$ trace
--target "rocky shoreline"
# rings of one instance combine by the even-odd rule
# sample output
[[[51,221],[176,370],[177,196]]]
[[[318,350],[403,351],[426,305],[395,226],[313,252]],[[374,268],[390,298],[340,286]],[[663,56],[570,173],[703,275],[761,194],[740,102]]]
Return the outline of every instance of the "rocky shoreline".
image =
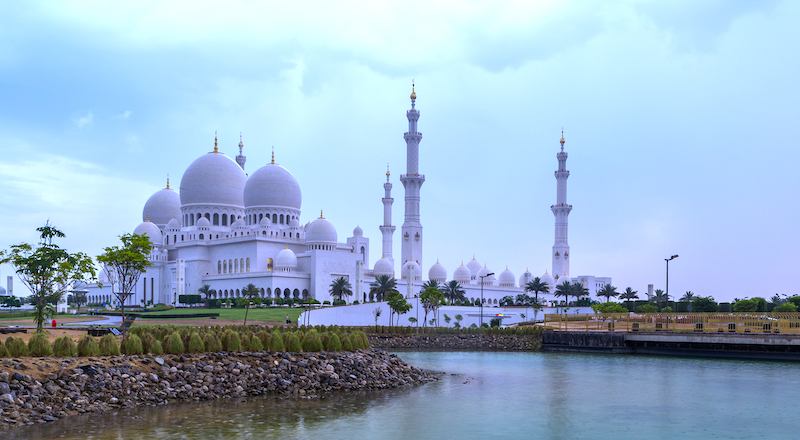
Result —
[[[107,412],[126,407],[166,405],[171,401],[196,401],[267,394],[312,395],[339,390],[368,390],[412,386],[437,380],[437,374],[408,365],[397,356],[379,350],[371,349],[348,352],[326,352],[304,353],[270,352],[214,353],[156,356],[149,355],[82,358],[4,358],[0,360],[0,429],[53,421],[72,415],[90,412]]]
[[[528,335],[476,334],[421,334],[417,335],[405,334],[386,334],[374,333],[368,335],[370,346],[381,350],[400,349],[427,350],[477,350],[500,351],[541,351],[541,335],[532,334]]]

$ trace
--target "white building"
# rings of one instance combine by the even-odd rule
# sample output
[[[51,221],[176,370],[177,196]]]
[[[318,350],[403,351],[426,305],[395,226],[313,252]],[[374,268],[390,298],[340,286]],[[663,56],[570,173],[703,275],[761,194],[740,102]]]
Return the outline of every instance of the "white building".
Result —
[[[170,187],[168,178],[166,187],[152,195],[145,203],[141,223],[133,232],[149,236],[154,246],[150,258],[153,264],[141,277],[135,293],[126,305],[153,303],[177,304],[179,295],[196,293],[206,283],[217,293],[211,297],[222,298],[242,297],[242,288],[251,283],[258,287],[263,297],[330,299],[329,286],[338,277],[348,278],[356,294],[350,299],[363,301],[371,283],[379,275],[396,276],[393,249],[392,203],[390,173],[386,172],[383,224],[379,228],[382,235],[382,256],[372,265],[369,256],[369,241],[358,226],[344,242],[340,242],[337,230],[322,214],[312,221],[301,224],[301,191],[299,183],[288,170],[273,160],[247,176],[244,170],[246,161],[241,140],[235,160],[220,152],[215,138],[214,150],[196,159],[184,172],[178,193]],[[423,238],[420,209],[420,189],[426,178],[418,171],[421,134],[417,128],[420,112],[415,109],[416,96],[412,87],[411,108],[407,113],[409,127],[404,136],[407,147],[407,171],[399,177],[405,189],[405,215],[402,227],[399,290],[411,298],[423,283],[422,262]],[[534,276],[527,271],[518,278],[507,269],[497,275],[474,259],[454,269],[451,279],[444,266],[437,262],[428,270],[428,279],[443,283],[454,279],[461,284],[470,300],[480,299],[481,283],[487,304],[496,305],[505,296],[517,296]],[[553,249],[553,276],[547,273],[540,277],[552,287],[569,276],[569,247],[567,243],[567,217],[572,207],[566,204],[566,154],[562,135],[556,178],[558,182],[557,203],[551,207],[556,219],[556,240]],[[101,288],[96,283],[88,286],[89,303],[116,302],[107,283]],[[582,282],[593,294],[612,279],[581,275],[570,280]],[[101,270],[100,283],[106,281]]]

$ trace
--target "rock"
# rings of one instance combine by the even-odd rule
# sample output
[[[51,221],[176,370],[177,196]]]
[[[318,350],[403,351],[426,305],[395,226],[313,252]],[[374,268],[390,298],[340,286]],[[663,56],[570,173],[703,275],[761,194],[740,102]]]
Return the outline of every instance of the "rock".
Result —
[[[12,405],[16,404],[15,403],[15,399],[10,392],[9,393],[5,393],[1,395],[0,396],[0,401],[6,402]]]
[[[156,363],[157,363],[162,366],[164,365],[164,360],[162,358],[158,357],[154,359]]]

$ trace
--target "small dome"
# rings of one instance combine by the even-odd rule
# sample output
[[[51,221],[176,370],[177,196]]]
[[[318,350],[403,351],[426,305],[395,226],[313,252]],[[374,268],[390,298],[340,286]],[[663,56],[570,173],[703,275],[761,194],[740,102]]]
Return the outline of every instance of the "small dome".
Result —
[[[105,270],[102,269],[98,271],[97,275],[97,279],[99,283],[106,283],[107,279]]]
[[[265,216],[261,219],[259,224],[262,226],[270,226],[272,223],[269,216]]]
[[[430,280],[435,280],[441,282],[445,282],[447,279],[447,272],[444,266],[437,261],[430,269],[428,274]]]
[[[161,244],[163,238],[161,230],[153,222],[145,221],[135,228],[134,234],[149,236],[148,237],[153,244]]]
[[[295,269],[297,266],[297,258],[295,254],[291,249],[285,248],[278,253],[275,259],[274,265],[277,270],[285,269]]]
[[[290,220],[288,226],[294,228],[299,228],[300,226],[299,220],[296,218],[294,218]]]
[[[409,274],[413,271],[413,280],[420,280],[422,276],[421,266],[414,260],[410,260],[404,264],[401,275],[401,279],[407,279]]]
[[[171,230],[179,230],[181,227],[179,221],[175,218],[171,218],[173,219],[170,219],[166,226],[166,229]]]
[[[327,243],[334,244],[338,242],[338,236],[335,228],[327,219],[320,217],[312,222],[308,227],[306,231],[306,243]]]
[[[553,293],[555,292],[556,284],[555,280],[554,280],[553,276],[546,272],[546,273],[539,278],[542,283],[546,283],[548,288],[548,292]]]
[[[393,266],[391,262],[388,258],[384,257],[376,262],[374,266],[373,273],[375,276],[386,275],[392,277],[394,276],[394,270]]]
[[[166,225],[171,219],[181,216],[181,204],[180,195],[172,189],[162,189],[151,195],[145,204],[142,215],[142,220],[147,221],[148,219],[157,225],[162,226]]]
[[[468,268],[462,264],[462,265],[457,268],[454,272],[453,276],[455,281],[457,281],[460,283],[466,283],[468,284],[471,279],[472,274]]]
[[[484,285],[492,285],[495,279],[494,275],[486,276],[492,272],[488,268],[484,266],[484,267],[480,269],[476,275],[476,278],[480,285],[481,281]],[[486,278],[480,278],[484,276]]]
[[[211,205],[226,205],[238,207],[244,207],[243,195],[247,177],[241,167],[233,160],[223,154],[211,152],[204,155],[195,160],[184,172],[180,185],[180,200],[182,205],[198,204]]]
[[[529,282],[533,280],[532,273],[527,270],[520,276],[519,281],[519,287],[521,288],[525,288],[525,287]]]
[[[516,279],[514,274],[507,268],[498,276],[498,284],[503,287],[514,287]]]
[[[467,263],[466,267],[470,270],[471,275],[473,278],[477,276],[477,274],[480,270],[482,267],[478,261],[473,257],[471,261]]]
[[[570,278],[571,277],[565,276],[567,275],[563,275],[558,278],[555,281],[556,286],[559,285],[563,284],[566,281],[572,282]]]
[[[359,237],[363,236],[363,230],[359,227],[361,226],[357,226],[353,231],[353,236],[355,237]]]
[[[202,217],[196,222],[196,226],[199,227],[210,227],[210,222],[206,217]]]
[[[245,207],[260,207],[264,206],[300,209],[302,198],[299,184],[292,174],[282,166],[272,163],[264,166],[255,171],[248,179],[244,188],[243,199]]]
[[[1,286],[0,287],[0,296],[5,296],[6,294],[7,293],[5,288]]]
[[[246,221],[242,218],[241,218],[237,220],[231,225],[232,228],[237,229],[247,229],[248,227]]]

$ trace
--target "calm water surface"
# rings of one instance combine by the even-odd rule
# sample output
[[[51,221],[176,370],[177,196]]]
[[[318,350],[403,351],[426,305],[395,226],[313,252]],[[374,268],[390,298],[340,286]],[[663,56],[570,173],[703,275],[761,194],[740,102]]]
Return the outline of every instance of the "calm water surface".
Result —
[[[401,352],[399,356],[413,365],[446,373],[440,381],[411,389],[341,394],[311,399],[287,398],[251,398],[137,409],[112,415],[87,415],[6,433],[5,438],[123,439],[304,439],[311,438],[340,439],[539,438],[546,439],[605,438],[682,439],[793,439],[800,438],[800,423],[797,418],[799,364],[790,363],[635,356],[536,353],[449,352]]]

